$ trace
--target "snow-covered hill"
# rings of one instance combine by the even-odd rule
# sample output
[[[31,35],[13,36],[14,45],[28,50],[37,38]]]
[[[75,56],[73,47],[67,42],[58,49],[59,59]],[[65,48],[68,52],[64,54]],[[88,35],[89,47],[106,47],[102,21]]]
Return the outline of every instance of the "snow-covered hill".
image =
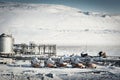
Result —
[[[66,6],[61,5],[45,4],[32,4],[12,3],[7,3],[1,2],[0,5],[0,33],[4,32],[11,33],[12,33],[15,38],[16,43],[23,42],[28,43],[29,41],[33,41],[37,43],[54,43],[60,45],[80,45],[84,44],[91,45],[119,45],[120,43],[120,15],[115,16],[113,15],[102,14],[93,12],[82,12],[81,10],[73,8]]]

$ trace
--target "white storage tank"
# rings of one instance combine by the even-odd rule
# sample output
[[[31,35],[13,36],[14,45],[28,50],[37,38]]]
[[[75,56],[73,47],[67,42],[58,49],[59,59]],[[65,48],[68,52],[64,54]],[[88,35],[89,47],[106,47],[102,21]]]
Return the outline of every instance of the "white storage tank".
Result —
[[[13,46],[14,40],[12,36],[13,35],[8,35],[3,33],[3,34],[0,35],[0,54],[3,55],[9,55],[13,54]]]

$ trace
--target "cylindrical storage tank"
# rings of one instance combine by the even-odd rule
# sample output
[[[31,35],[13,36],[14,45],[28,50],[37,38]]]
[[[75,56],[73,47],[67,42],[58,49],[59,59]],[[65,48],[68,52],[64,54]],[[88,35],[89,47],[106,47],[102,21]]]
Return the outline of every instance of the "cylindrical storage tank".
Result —
[[[13,46],[14,40],[12,36],[13,35],[7,35],[3,33],[3,34],[0,35],[0,54],[3,55],[9,55],[13,54]]]

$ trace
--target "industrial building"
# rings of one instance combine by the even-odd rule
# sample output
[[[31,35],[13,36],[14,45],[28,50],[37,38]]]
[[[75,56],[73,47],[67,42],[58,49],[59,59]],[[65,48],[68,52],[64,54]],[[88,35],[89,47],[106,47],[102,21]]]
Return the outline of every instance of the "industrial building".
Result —
[[[0,35],[0,55],[5,56],[5,55],[9,56],[14,54],[13,46],[14,42],[14,37],[13,39],[12,35],[8,35],[4,33]]]
[[[56,45],[54,44],[39,44],[31,43],[27,44],[23,43],[19,44],[14,44],[14,37],[13,39],[12,35],[9,35],[4,33],[0,35],[0,56],[11,56],[15,54],[31,55],[41,55],[45,54],[49,56],[56,55]]]
[[[38,44],[32,43],[28,44],[22,43],[24,44],[14,44],[14,50],[16,54],[20,54],[29,55],[35,55],[33,54],[37,55],[41,55],[46,54],[50,56],[55,55],[56,55],[56,45],[54,44]]]

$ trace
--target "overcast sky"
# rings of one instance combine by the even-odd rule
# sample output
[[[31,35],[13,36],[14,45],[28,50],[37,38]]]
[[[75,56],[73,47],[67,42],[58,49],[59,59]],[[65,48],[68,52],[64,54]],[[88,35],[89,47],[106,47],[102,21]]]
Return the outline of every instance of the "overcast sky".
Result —
[[[30,3],[37,3],[52,4],[56,4],[65,5],[73,7],[78,8],[83,11],[99,12],[102,12],[116,14],[120,14],[120,0],[0,0],[1,1],[11,2],[15,2]]]

